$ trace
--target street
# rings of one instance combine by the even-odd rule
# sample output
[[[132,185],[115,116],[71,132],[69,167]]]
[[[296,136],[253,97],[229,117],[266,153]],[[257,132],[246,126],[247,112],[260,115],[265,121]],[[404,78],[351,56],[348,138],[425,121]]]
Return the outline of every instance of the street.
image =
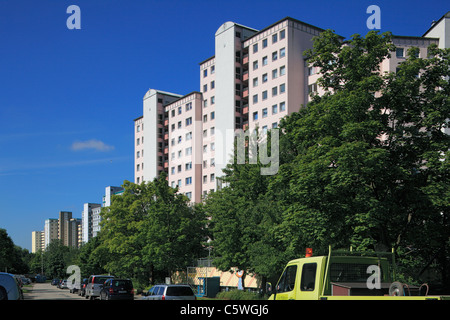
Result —
[[[24,294],[24,300],[85,300],[85,298],[80,296],[76,293],[74,294],[70,293],[69,289],[60,289],[55,286],[53,286],[49,283],[33,283],[33,285],[30,289],[29,287],[24,288],[30,292]]]

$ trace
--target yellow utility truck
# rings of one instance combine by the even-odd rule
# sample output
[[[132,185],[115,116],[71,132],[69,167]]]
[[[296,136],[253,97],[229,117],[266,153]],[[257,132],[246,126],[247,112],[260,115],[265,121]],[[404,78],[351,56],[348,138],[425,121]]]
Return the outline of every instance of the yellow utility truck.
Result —
[[[389,253],[372,252],[369,256],[351,251],[331,251],[330,247],[328,256],[312,256],[312,250],[308,248],[305,257],[290,261],[286,266],[276,286],[268,285],[268,289],[271,294],[268,300],[450,300],[450,296],[438,296],[428,295],[429,288],[427,284],[416,286],[409,285],[394,281],[395,275],[395,261],[393,252]]]

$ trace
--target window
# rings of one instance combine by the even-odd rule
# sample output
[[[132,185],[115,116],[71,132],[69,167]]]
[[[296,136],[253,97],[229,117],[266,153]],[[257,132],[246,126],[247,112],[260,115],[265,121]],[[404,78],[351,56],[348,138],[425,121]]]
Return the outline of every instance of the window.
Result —
[[[178,114],[179,116],[182,112],[182,107],[180,107],[182,106],[178,107]]]
[[[136,143],[136,145],[140,145],[140,138],[137,138]]]
[[[192,196],[192,192],[187,192],[186,195],[189,200],[191,200]]]
[[[175,167],[171,167],[171,174],[175,174]]]
[[[311,93],[317,92],[317,85],[318,84],[314,83],[308,86],[308,91],[309,95]]]
[[[262,117],[265,118],[267,117],[268,113],[267,107],[266,109],[265,107],[262,111]]]
[[[211,105],[214,105],[215,103],[215,96],[212,96],[211,99]]]
[[[278,52],[276,51],[272,53],[272,61],[276,61],[278,58]]]
[[[192,124],[192,117],[190,117],[186,119],[186,126],[188,126]]]
[[[181,172],[182,170],[182,169],[181,165],[178,165],[177,168],[177,172]]]
[[[189,147],[185,149],[185,155],[188,156],[192,154],[192,147]]]
[[[399,58],[403,58],[404,56],[404,48],[396,48],[396,57]]]
[[[285,91],[285,84],[284,83],[280,85],[280,93],[284,93]]]
[[[258,78],[257,77],[253,79],[253,87],[259,86],[258,85]]]
[[[203,148],[203,153],[207,153],[207,145],[204,145]]]
[[[140,125],[138,125],[137,128],[137,132],[140,132]]]
[[[286,110],[285,102],[281,102],[280,105],[280,110],[281,112]]]
[[[210,180],[212,183],[215,179],[215,174],[211,174],[210,176]]]
[[[204,84],[203,88],[203,92],[207,92],[208,89],[208,85],[206,84]]]
[[[203,178],[203,183],[207,183],[207,175],[204,175]]]
[[[210,147],[211,151],[215,151],[215,144],[216,143],[212,142]]]
[[[185,140],[188,141],[192,139],[192,132],[188,132],[187,134],[186,132],[186,136]]]
[[[308,67],[308,73],[309,77],[310,75],[314,75],[315,73],[315,67]]]
[[[215,72],[215,66],[211,66],[211,74],[214,74]]]
[[[192,184],[192,177],[187,177],[185,180],[185,184],[188,185]]]
[[[171,131],[174,131],[175,129],[175,124],[172,124],[171,127]]]
[[[258,120],[258,112],[253,112],[253,119],[254,121]]]
[[[215,134],[215,127],[211,127],[210,130],[210,134],[211,136]]]
[[[208,105],[208,101],[206,98],[203,102],[203,106],[205,109]]]
[[[316,273],[317,264],[315,263],[307,263],[303,265],[302,271],[301,282],[300,287],[301,291],[314,291],[315,287],[315,283]]]
[[[267,91],[263,91],[262,94],[262,100],[266,100],[268,96]]]
[[[208,71],[207,73],[207,69],[204,69],[203,74],[204,77],[207,77]]]
[[[192,103],[190,102],[191,103],[187,103],[186,106],[186,111],[188,111],[192,109]]]
[[[285,66],[281,66],[280,69],[280,76],[282,76],[286,74],[286,70]]]
[[[262,47],[265,48],[266,48],[268,44],[267,39],[263,39],[262,42]]]
[[[192,168],[192,162],[189,162],[185,164],[185,170],[188,171],[186,170],[191,170]]]
[[[285,57],[286,51],[285,53],[285,48],[281,48],[280,51],[280,58],[281,58]]]
[[[266,73],[262,75],[262,82],[264,83],[268,81],[268,77],[267,73]]]
[[[277,293],[281,293],[290,291],[294,290],[295,284],[296,275],[297,269],[297,265],[292,265],[294,266],[288,266],[283,273],[277,285],[276,289]]]
[[[211,120],[214,120],[215,118],[215,112],[213,112],[215,111],[211,112],[210,116]]]
[[[181,180],[180,178],[177,182],[177,186],[180,187],[181,187]]]
[[[268,60],[267,56],[266,56],[262,58],[262,64],[263,66],[267,65],[268,61]]]
[[[281,30],[280,33],[280,40],[285,38],[285,30]]]
[[[272,96],[277,96],[278,92],[278,87],[273,87],[272,90]]]
[[[253,102],[255,105],[258,101],[258,95],[256,94],[257,95],[253,95]]]
[[[258,44],[254,44],[253,47],[253,53],[257,53],[258,51]]]
[[[136,158],[140,158],[140,151],[137,151],[136,156]]]
[[[182,137],[180,136],[178,136],[178,143],[181,143],[182,141]]]
[[[278,112],[278,105],[276,104],[272,106],[272,114],[277,114]]]
[[[171,110],[171,117],[175,117],[175,110],[173,110],[175,109]]]
[[[203,168],[207,168],[207,160],[204,160],[203,163]]]
[[[253,70],[257,70],[258,68],[258,61],[257,60],[253,62]]]
[[[272,43],[276,43],[278,40],[278,34],[273,34],[272,37]]]
[[[274,69],[273,71],[272,69],[272,79],[276,79],[278,76],[278,69]]]
[[[208,118],[207,115],[204,115],[203,117],[203,121],[204,123],[207,122]]]

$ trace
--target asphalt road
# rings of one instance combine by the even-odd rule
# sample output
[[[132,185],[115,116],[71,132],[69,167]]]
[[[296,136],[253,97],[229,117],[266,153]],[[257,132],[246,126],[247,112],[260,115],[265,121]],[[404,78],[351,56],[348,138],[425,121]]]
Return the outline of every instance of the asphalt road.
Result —
[[[85,298],[80,296],[76,293],[70,293],[69,289],[60,289],[55,286],[53,286],[49,283],[34,283],[32,287],[33,288],[25,287],[29,292],[24,294],[24,300],[86,300]]]

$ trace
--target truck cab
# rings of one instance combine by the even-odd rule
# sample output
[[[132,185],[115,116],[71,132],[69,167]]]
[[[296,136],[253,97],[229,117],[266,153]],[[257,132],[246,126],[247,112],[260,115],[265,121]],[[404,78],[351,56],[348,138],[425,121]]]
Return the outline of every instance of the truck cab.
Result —
[[[308,248],[306,258],[301,258],[290,261],[286,266],[275,288],[268,286],[272,293],[269,300],[313,300],[326,299],[330,297],[357,296],[386,296],[390,294],[389,290],[393,281],[394,271],[392,264],[386,256],[385,258],[386,253],[372,253],[374,256],[363,256],[347,251],[335,251],[332,256],[330,247],[329,256],[312,256],[312,250]]]

